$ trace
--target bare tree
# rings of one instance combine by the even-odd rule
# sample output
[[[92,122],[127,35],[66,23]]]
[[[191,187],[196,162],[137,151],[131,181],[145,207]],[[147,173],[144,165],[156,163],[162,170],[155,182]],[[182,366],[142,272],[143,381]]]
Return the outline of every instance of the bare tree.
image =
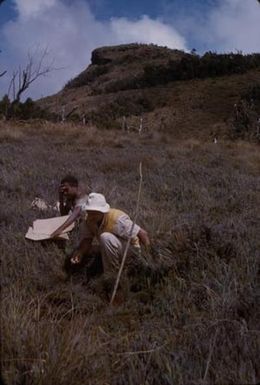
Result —
[[[1,73],[0,72],[0,77],[4,76],[5,75],[7,71],[6,70],[4,71]]]
[[[20,67],[14,71],[9,86],[8,95],[12,94],[13,103],[17,103],[20,102],[21,97],[24,92],[29,88],[29,86],[39,78],[46,75],[54,70],[52,63],[45,65],[46,59],[49,54],[46,48],[39,56],[37,60],[37,52],[34,54],[28,53],[28,61],[24,68]]]

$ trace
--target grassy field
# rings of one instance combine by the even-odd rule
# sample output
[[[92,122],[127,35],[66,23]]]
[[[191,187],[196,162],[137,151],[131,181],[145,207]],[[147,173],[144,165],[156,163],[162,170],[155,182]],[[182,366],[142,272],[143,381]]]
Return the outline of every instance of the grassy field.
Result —
[[[259,238],[259,170],[260,162],[259,145],[243,142],[220,141],[216,144],[195,139],[177,140],[164,133],[127,134],[117,131],[98,131],[94,128],[62,124],[32,123],[25,125],[7,125],[0,122],[1,170],[1,279],[2,283],[1,306],[1,364],[2,374],[7,385],[119,385],[256,384],[259,380],[258,363],[257,285]],[[57,199],[57,191],[60,179],[67,173],[75,174],[94,191],[104,193],[110,205],[134,214],[139,180],[138,170],[139,162],[143,164],[143,181],[138,223],[149,231],[153,246],[150,254],[143,255],[149,266],[144,263],[129,277],[125,277],[122,284],[126,299],[121,305],[110,307],[105,293],[107,283],[103,277],[88,281],[84,274],[67,279],[62,268],[65,254],[54,242],[44,244],[27,241],[23,236],[34,219],[56,215],[52,210],[42,213],[31,209],[31,202],[37,195],[53,204]],[[77,239],[77,230],[67,248],[72,248]]]

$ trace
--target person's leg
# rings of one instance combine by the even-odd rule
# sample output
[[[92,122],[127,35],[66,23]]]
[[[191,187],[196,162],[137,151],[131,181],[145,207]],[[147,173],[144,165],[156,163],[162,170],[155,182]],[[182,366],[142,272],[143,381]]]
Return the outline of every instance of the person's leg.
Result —
[[[117,272],[119,269],[123,254],[124,251],[122,242],[116,236],[111,233],[107,232],[104,232],[99,236],[100,246],[102,257],[103,266],[104,272]]]

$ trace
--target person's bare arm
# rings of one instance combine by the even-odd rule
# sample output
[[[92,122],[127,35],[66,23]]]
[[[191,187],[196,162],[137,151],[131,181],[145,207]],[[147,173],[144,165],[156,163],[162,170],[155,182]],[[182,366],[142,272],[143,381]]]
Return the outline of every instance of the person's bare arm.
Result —
[[[73,211],[71,215],[69,217],[64,223],[63,225],[62,225],[51,234],[51,238],[59,236],[62,232],[74,222],[80,215],[81,209],[80,207],[76,207]]]
[[[140,229],[137,235],[141,243],[147,248],[149,248],[150,244],[151,244],[150,241],[148,234],[144,229],[140,228]]]

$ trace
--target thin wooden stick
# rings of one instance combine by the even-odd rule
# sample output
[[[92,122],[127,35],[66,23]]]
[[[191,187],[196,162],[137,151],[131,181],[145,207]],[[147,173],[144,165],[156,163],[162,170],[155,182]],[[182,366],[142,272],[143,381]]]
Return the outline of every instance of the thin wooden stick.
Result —
[[[133,355],[146,354],[150,354],[159,350],[163,348],[166,344],[164,344],[158,347],[154,348],[153,348],[149,350],[131,351],[119,353],[116,353],[116,354],[121,356],[124,355]]]
[[[211,362],[213,351],[215,347],[216,340],[218,332],[219,329],[217,327],[213,338],[214,339],[212,339],[210,348],[208,357],[207,362],[203,379],[203,381],[207,381],[206,380],[208,373]]]
[[[126,245],[121,263],[118,273],[116,281],[114,287],[112,295],[110,302],[110,305],[112,305],[118,288],[119,283],[122,273],[125,263],[128,250],[130,246],[131,239],[134,227],[136,223],[137,218],[139,209],[140,198],[141,194],[142,180],[143,180],[142,173],[142,162],[140,162],[139,167],[139,177],[140,175],[138,194],[136,208],[136,210],[129,237]]]

